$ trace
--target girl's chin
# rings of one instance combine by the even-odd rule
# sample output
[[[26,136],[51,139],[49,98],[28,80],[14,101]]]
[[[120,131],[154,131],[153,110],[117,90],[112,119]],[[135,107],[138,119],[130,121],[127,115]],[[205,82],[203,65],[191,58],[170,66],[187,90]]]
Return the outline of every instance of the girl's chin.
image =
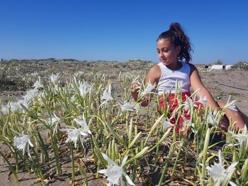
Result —
[[[166,61],[161,60],[161,61],[164,65],[168,65],[170,64]]]

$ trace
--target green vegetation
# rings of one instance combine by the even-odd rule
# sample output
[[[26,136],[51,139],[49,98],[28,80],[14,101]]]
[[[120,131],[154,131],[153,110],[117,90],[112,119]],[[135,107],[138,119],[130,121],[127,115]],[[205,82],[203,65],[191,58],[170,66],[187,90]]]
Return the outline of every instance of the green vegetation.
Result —
[[[228,185],[231,181],[239,185],[246,185],[248,181],[248,145],[247,130],[237,132],[230,126],[228,132],[224,133],[218,126],[224,111],[214,112],[207,109],[198,110],[195,106],[195,93],[184,103],[180,102],[174,113],[175,121],[186,111],[190,117],[184,121],[182,132],[178,133],[172,126],[168,117],[168,108],[160,115],[155,108],[159,97],[155,93],[147,91],[147,87],[143,85],[140,99],[145,94],[154,94],[152,104],[145,108],[140,107],[140,102],[133,103],[130,97],[130,85],[133,80],[143,83],[144,69],[139,70],[134,62],[116,65],[111,63],[101,64],[102,74],[96,69],[92,72],[92,63],[83,64],[75,63],[79,66],[84,65],[84,71],[77,71],[67,63],[65,67],[62,63],[45,70],[44,63],[38,63],[32,75],[28,74],[24,76],[25,82],[30,82],[27,91],[16,100],[1,104],[0,119],[0,148],[5,147],[6,151],[0,151],[0,155],[17,181],[21,181],[20,173],[25,172],[35,176],[42,184],[52,183],[65,177],[69,178],[74,184],[89,184],[94,180],[98,180],[98,184],[109,183],[117,183],[121,185],[129,184],[158,185],[177,184],[184,185]],[[20,67],[18,63],[14,73],[18,77],[25,70],[21,68],[30,63],[24,63]],[[121,69],[119,74],[107,73],[110,67]],[[137,74],[131,74],[125,66],[130,66]],[[226,104],[225,108],[232,108],[233,101]],[[5,74],[6,79],[10,78]]]

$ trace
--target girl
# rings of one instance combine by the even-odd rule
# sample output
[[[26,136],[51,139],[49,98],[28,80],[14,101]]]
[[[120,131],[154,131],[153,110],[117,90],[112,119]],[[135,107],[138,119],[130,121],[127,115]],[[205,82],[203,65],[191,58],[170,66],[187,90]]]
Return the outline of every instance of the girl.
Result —
[[[191,59],[191,47],[188,36],[186,36],[179,23],[172,23],[167,31],[161,33],[157,40],[157,51],[159,58],[160,62],[152,67],[147,74],[145,78],[145,84],[151,83],[153,85],[157,86],[159,98],[159,110],[165,109],[167,102],[169,105],[169,111],[172,112],[178,105],[178,101],[175,101],[176,86],[180,86],[182,101],[186,100],[187,96],[190,96],[190,87],[193,91],[197,91],[197,95],[201,98],[205,97],[207,100],[207,106],[213,110],[217,110],[223,107],[225,105],[222,103],[217,103],[213,97],[203,84],[201,80],[198,72],[195,66],[189,63]],[[225,130],[227,130],[229,124],[228,120],[231,120],[235,122],[235,128],[240,129],[244,127],[244,122],[241,116],[239,111],[234,111],[229,109],[225,109],[226,116],[223,117],[220,127]],[[140,88],[141,87],[139,83],[132,83],[131,88],[132,97],[137,101]],[[142,101],[141,106],[147,106],[151,99],[146,96]],[[179,119],[179,125],[182,125],[183,122]],[[179,126],[180,129],[183,126]]]

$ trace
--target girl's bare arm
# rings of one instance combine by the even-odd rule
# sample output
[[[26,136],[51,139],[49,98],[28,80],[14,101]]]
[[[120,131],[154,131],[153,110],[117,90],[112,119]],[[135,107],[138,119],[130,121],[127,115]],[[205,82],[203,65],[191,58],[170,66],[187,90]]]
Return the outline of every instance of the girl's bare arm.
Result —
[[[146,86],[149,83],[153,84],[152,85],[156,84],[156,86],[160,77],[161,72],[159,67],[158,65],[154,65],[149,71],[146,76],[144,82]],[[138,96],[141,86],[139,83],[135,82],[134,81],[131,85],[131,92],[132,96],[136,102],[138,100]],[[146,97],[145,95],[142,101],[141,100],[141,105],[143,106],[147,106],[149,104],[150,100],[151,97],[148,94]]]
[[[196,68],[192,71],[192,72],[190,76],[190,80],[191,86],[193,90],[194,91],[198,91],[198,96],[205,97],[207,98],[207,105],[212,109],[216,110],[216,109],[218,110],[219,109],[219,105],[217,103],[214,99],[210,92],[208,90],[204,85],[202,82],[198,72]]]

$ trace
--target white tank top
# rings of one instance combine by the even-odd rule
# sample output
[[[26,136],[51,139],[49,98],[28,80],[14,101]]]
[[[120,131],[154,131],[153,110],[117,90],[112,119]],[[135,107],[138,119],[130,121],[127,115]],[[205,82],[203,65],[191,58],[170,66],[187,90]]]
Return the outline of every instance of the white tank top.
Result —
[[[185,92],[190,92],[190,78],[189,80],[190,74],[190,65],[184,62],[181,62],[182,65],[180,69],[176,70],[172,70],[168,68],[161,62],[157,64],[159,66],[161,71],[161,75],[157,86],[158,90],[158,94],[160,95],[164,93],[176,93],[176,91]]]

